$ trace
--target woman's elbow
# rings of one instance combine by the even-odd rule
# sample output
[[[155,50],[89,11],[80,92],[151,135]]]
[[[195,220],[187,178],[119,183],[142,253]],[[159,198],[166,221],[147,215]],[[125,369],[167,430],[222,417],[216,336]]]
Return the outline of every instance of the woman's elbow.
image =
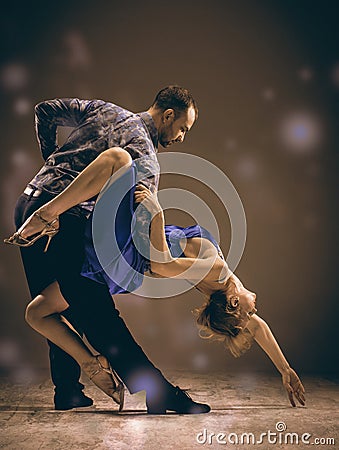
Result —
[[[164,277],[168,277],[169,275],[168,267],[168,263],[164,263],[156,262],[152,261],[150,266],[151,272],[157,275],[163,276]]]
[[[150,265],[150,269],[152,273],[157,275],[161,275],[162,264],[161,264],[157,262],[151,261]]]

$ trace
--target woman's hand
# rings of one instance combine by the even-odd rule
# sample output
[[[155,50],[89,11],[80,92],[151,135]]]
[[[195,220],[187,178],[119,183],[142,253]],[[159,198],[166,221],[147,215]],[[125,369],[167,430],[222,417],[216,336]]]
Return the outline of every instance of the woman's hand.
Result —
[[[153,193],[147,188],[144,185],[138,184],[135,190],[135,195],[134,193],[136,203],[142,203],[148,210],[152,215],[154,215],[162,211],[162,209],[157,196],[157,192]]]
[[[294,397],[298,400],[301,405],[305,405],[305,390],[298,376],[295,372],[289,365],[280,348],[280,347],[273,334],[266,322],[256,314],[254,314],[249,322],[248,328],[255,340],[270,358],[277,369],[281,374],[283,384],[287,392],[291,404],[294,408],[296,406]]]
[[[289,368],[284,372],[282,374],[282,381],[285,388],[288,394],[289,399],[292,406],[294,407],[296,406],[295,402],[294,397],[298,400],[301,405],[305,406],[305,390],[297,374],[293,369]]]

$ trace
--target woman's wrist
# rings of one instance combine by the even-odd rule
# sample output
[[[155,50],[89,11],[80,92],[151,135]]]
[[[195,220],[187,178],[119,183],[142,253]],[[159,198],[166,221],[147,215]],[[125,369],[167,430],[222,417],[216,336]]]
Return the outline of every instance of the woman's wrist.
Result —
[[[152,207],[149,208],[149,212],[150,212],[152,216],[152,220],[157,217],[158,219],[163,217],[163,211],[160,205],[161,204],[153,204]]]
[[[286,365],[279,367],[276,368],[279,370],[279,371],[281,375],[287,374],[290,370],[291,368],[287,363]]]

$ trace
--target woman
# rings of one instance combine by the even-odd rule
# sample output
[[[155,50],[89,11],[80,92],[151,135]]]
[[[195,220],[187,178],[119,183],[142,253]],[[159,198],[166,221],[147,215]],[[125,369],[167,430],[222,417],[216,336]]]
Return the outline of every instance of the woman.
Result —
[[[256,313],[256,294],[246,289],[235,275],[230,273],[219,249],[213,238],[209,237],[205,229],[203,237],[192,237],[191,229],[184,249],[184,257],[173,258],[168,245],[169,234],[164,225],[164,215],[156,196],[143,186],[138,186],[135,196],[136,202],[141,203],[149,209],[153,216],[151,225],[150,238],[154,253],[162,257],[156,261],[151,256],[151,271],[159,276],[189,279],[196,282],[195,288],[202,292],[207,299],[205,303],[197,312],[197,322],[202,331],[206,332],[206,337],[222,341],[234,356],[238,357],[250,348],[254,339],[268,355],[282,376],[282,382],[287,392],[292,406],[296,407],[294,396],[303,406],[305,402],[305,390],[299,378],[295,372],[289,365],[271,331],[267,324]],[[201,236],[198,226],[196,235]]]
[[[206,302],[198,311],[197,323],[208,337],[222,340],[234,356],[239,356],[249,348],[254,340],[263,348],[281,374],[283,384],[288,394],[292,406],[296,406],[295,397],[303,406],[305,402],[304,389],[300,380],[285,358],[269,327],[256,313],[256,295],[245,288],[237,277],[230,272],[217,244],[208,231],[198,226],[184,228],[172,226],[165,227],[164,216],[156,194],[139,183],[137,187],[129,190],[127,198],[134,195],[135,203],[141,204],[148,209],[152,216],[150,231],[150,273],[155,276],[174,278],[183,278],[191,282],[206,298]],[[110,177],[114,174],[118,182],[131,175],[135,167],[126,151],[113,148],[104,152],[85,169],[64,191],[33,214],[11,238],[5,242],[23,246],[31,245],[43,236],[48,235],[47,249],[50,240],[58,230],[58,216],[71,207],[98,194]],[[64,326],[59,316],[51,315],[62,312],[67,306],[62,301],[59,295],[54,296],[52,291],[50,296],[44,298],[43,304],[33,301],[28,305],[26,317],[29,324],[39,332],[69,353],[80,363],[82,353],[87,351],[81,340],[76,338],[69,327]],[[127,239],[120,248],[123,258],[112,259],[113,272],[119,277],[119,263],[130,260],[133,275],[122,283],[109,275],[107,267],[103,268],[95,254],[93,243],[90,236],[87,245],[87,258],[82,274],[96,280],[108,283],[111,293],[126,292],[131,285],[135,288],[141,283],[143,271],[147,268],[146,260],[135,247],[133,239]],[[126,205],[133,205],[128,200]]]

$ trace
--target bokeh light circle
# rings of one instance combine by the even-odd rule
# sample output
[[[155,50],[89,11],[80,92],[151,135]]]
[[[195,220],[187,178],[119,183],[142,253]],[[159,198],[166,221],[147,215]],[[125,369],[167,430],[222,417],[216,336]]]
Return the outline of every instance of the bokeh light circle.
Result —
[[[281,125],[280,132],[281,140],[287,149],[296,154],[305,154],[311,152],[316,148],[320,141],[321,133],[321,127],[319,121],[309,113],[298,113],[296,114],[292,114],[284,119]]]

